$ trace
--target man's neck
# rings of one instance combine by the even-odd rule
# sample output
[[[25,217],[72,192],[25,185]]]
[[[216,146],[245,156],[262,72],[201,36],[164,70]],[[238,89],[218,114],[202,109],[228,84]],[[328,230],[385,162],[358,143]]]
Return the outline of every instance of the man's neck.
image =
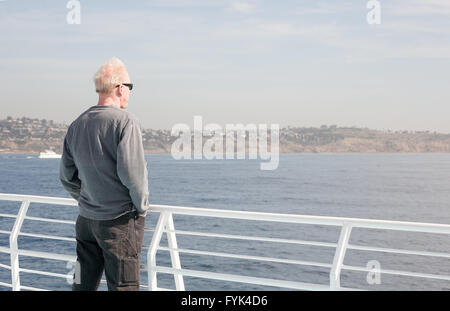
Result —
[[[118,108],[120,108],[120,101],[114,101],[114,99],[109,96],[104,96],[100,95],[99,97],[98,104],[96,105],[101,106],[112,106]]]

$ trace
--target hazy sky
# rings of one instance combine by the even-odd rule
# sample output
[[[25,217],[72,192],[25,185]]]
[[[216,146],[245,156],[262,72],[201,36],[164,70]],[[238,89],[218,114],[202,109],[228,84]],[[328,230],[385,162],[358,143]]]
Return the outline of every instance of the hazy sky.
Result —
[[[66,22],[66,0],[2,0],[0,4],[0,72],[1,120],[7,116],[41,118],[69,123],[87,108],[98,103],[92,78],[99,65],[114,55],[126,63],[134,86],[128,110],[137,115],[145,128],[170,128],[177,123],[193,124],[193,115],[202,115],[204,123],[277,123],[281,126],[319,126],[323,124],[399,130],[429,130],[450,133],[450,0],[381,0],[381,25],[369,25],[365,17],[369,11],[366,0],[330,1],[310,0],[244,0],[240,1],[218,0],[81,1],[81,25],[71,25]]]

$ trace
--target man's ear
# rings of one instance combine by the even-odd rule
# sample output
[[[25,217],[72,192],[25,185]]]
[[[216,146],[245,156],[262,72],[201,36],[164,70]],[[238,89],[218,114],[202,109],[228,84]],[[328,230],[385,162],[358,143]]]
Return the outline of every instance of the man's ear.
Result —
[[[116,89],[117,89],[117,91],[116,95],[119,97],[121,97],[123,94],[123,90],[122,92],[123,85],[119,85]]]

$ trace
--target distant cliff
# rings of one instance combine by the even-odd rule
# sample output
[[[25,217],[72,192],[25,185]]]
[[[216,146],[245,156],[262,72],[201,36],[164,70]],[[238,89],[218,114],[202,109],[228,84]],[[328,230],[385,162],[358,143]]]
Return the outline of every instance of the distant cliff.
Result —
[[[450,134],[444,134],[427,132],[393,131],[382,131],[363,128],[328,126],[322,126],[318,128],[292,127],[280,129],[280,153],[374,153],[378,152],[393,153],[398,152],[421,153],[435,152],[450,153]],[[16,118],[8,117],[0,122],[0,153],[38,153],[46,149],[51,149],[59,153],[62,152],[63,139],[67,130],[67,125],[56,123],[52,121],[27,118]],[[170,130],[162,130],[142,129],[143,141],[146,153],[170,153],[172,144],[177,137],[170,136]],[[205,137],[204,141],[210,138]]]
[[[398,132],[373,130],[369,129],[332,126],[332,127],[323,126],[320,128],[292,128],[281,130],[280,139],[280,148],[281,152],[332,152],[339,153],[356,152],[367,153],[382,152],[386,153],[397,152],[411,152],[416,153],[437,152],[441,152],[445,153],[450,152],[450,134],[444,134],[425,132],[412,132],[404,131]]]

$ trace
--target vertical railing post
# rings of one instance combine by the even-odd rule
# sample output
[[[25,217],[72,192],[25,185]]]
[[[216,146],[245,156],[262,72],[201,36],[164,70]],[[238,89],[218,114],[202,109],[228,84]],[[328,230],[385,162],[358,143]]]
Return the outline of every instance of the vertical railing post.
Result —
[[[12,230],[9,238],[10,246],[11,273],[12,291],[20,291],[21,285],[20,287],[19,264],[18,237],[26,214],[30,203],[30,201],[26,200],[21,202],[22,203],[18,213]]]
[[[179,255],[177,242],[173,219],[172,214],[173,213],[169,213],[167,224],[167,232],[168,244],[170,251],[171,261],[173,269],[181,269],[181,264]],[[184,283],[183,274],[174,274],[174,279],[177,292],[178,291],[185,291]]]
[[[147,253],[147,263],[149,290],[153,291],[157,290],[157,283],[156,262],[156,253],[160,243],[162,236],[164,230],[168,219],[169,213],[164,211],[161,211],[152,239],[152,240]]]
[[[340,287],[340,279],[341,269],[343,264],[346,251],[348,243],[352,228],[350,224],[344,224],[342,227],[338,243],[333,261],[332,268],[330,272],[330,288],[333,290],[338,290]]]

